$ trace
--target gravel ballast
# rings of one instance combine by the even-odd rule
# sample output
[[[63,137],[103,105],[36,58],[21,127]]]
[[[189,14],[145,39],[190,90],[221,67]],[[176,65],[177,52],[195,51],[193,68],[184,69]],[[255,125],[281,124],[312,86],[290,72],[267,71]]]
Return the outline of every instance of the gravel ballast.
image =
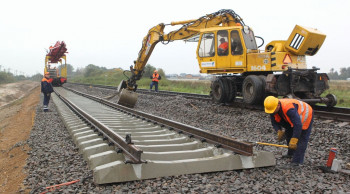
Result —
[[[279,193],[305,192],[314,193],[350,192],[350,175],[339,173],[324,173],[316,166],[324,166],[327,161],[329,149],[335,146],[338,150],[337,158],[350,163],[350,124],[344,126],[339,122],[330,122],[315,118],[312,132],[303,167],[296,169],[283,169],[279,168],[291,162],[287,159],[282,159],[280,155],[285,154],[286,149],[267,146],[256,146],[255,149],[271,151],[276,155],[277,165],[272,167],[233,171],[185,175],[106,185],[94,185],[91,175],[92,171],[88,169],[87,164],[78,153],[77,149],[58,115],[54,104],[50,102],[51,112],[46,113],[42,112],[42,101],[37,107],[37,113],[31,136],[28,142],[31,148],[27,162],[28,177],[24,182],[34,193],[42,191],[44,187],[85,178],[83,181],[62,187],[54,192],[65,193],[83,192],[90,193],[131,192],[136,193],[162,192],[167,193],[185,193],[189,192],[200,193],[236,192],[245,193],[254,193],[258,192]],[[170,97],[140,94],[135,109],[180,122],[200,128],[204,130],[222,135],[253,142],[258,141],[272,143],[278,143],[270,122],[269,115],[262,112],[215,104],[210,102],[186,99],[180,96]],[[111,96],[115,91],[111,90],[66,84],[66,86],[75,88],[83,92],[102,97]],[[116,98],[110,100],[115,103]]]

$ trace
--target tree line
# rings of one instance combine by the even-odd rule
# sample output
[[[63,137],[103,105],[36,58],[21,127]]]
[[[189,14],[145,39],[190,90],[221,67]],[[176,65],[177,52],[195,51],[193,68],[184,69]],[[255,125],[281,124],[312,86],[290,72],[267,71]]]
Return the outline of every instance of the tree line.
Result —
[[[115,71],[120,72],[124,72],[124,70],[121,68],[107,69],[106,67],[102,67],[94,65],[95,64],[90,64],[85,67],[81,68],[77,68],[76,71],[73,66],[69,64],[67,64],[67,73],[68,77],[74,78],[75,77],[89,77],[100,76],[105,74],[114,70]],[[153,71],[157,69],[159,74],[163,77],[165,77],[165,73],[163,69],[159,68],[158,69],[155,67],[149,64],[147,64],[144,69],[143,77],[149,77],[155,72]],[[126,70],[125,73],[126,75],[131,74],[127,71]]]
[[[15,75],[10,72],[2,71],[0,71],[0,84],[9,83],[10,83],[23,80],[28,79],[23,75]]]
[[[331,81],[332,80],[345,80],[349,78],[350,78],[350,67],[342,67],[344,68],[340,68],[339,74],[336,70],[333,69],[335,68],[331,68],[329,73],[328,74],[328,75]]]

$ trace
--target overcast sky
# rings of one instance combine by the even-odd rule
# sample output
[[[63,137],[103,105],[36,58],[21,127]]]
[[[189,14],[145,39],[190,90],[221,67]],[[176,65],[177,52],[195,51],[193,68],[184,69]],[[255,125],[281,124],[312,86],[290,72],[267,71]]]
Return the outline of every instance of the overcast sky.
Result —
[[[173,21],[196,19],[206,14],[212,13],[222,9],[232,9],[243,18],[244,22],[254,30],[255,35],[265,38],[265,44],[273,40],[286,40],[296,24],[308,27],[316,28],[328,36],[320,50],[315,56],[307,57],[308,67],[315,66],[320,67],[322,72],[329,72],[330,68],[350,67],[350,48],[350,0],[295,0],[291,1],[273,0],[228,0],[212,1],[206,0],[178,0],[174,1],[130,0],[126,1],[108,0],[91,1],[87,0],[61,0],[57,1],[45,0],[1,0],[0,5],[0,65],[4,68],[24,72],[26,76],[43,72],[46,49],[58,40],[66,42],[68,50],[67,63],[72,64],[75,69],[90,64],[112,68],[119,67],[126,69],[133,64],[141,47],[142,40],[150,28],[160,23],[169,23]],[[182,41],[176,41],[166,45],[158,43],[148,63],[158,68],[164,69],[167,74],[174,73],[188,73],[197,74],[199,70],[195,52],[198,43],[186,43]],[[181,26],[175,28],[165,29],[166,33]]]

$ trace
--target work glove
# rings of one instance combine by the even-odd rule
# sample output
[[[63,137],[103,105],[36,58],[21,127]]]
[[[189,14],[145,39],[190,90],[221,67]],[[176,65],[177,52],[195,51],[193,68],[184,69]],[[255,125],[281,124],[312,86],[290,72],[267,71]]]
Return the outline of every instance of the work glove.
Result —
[[[279,142],[284,140],[285,138],[285,132],[282,130],[278,130],[277,133],[277,139]]]
[[[49,97],[50,95],[50,93],[45,94]]]
[[[297,147],[298,139],[296,138],[291,138],[291,140],[290,140],[288,148],[291,149],[295,150]]]

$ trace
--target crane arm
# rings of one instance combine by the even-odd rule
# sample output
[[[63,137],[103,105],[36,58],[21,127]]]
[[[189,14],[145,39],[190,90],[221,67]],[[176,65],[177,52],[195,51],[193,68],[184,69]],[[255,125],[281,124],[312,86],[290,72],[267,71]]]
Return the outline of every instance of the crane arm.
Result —
[[[200,17],[199,19],[182,21],[177,22],[173,22],[169,25],[182,25],[182,27],[167,34],[164,34],[164,29],[166,25],[162,23],[157,25],[150,29],[148,33],[144,38],[142,42],[142,46],[139,52],[138,57],[136,61],[134,61],[134,66],[130,66],[130,70],[132,74],[128,79],[124,87],[127,87],[128,90],[136,90],[136,81],[141,79],[143,72],[143,70],[148,60],[152,53],[154,48],[158,42],[162,42],[163,44],[167,44],[172,41],[177,40],[184,40],[192,37],[198,34],[202,28],[203,29],[213,27],[219,25],[225,26],[244,25],[242,18],[238,15],[232,10],[223,9],[213,13]]]

